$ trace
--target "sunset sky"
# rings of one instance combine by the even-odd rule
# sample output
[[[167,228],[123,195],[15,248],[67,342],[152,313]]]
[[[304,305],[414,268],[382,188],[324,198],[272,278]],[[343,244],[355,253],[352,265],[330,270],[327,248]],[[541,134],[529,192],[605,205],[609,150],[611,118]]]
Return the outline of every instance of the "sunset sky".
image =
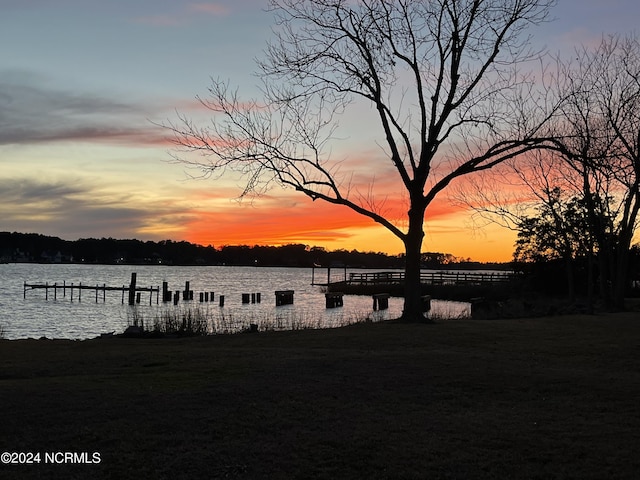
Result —
[[[308,200],[295,192],[275,190],[265,197],[251,202],[238,202],[239,182],[237,178],[202,179],[172,160],[166,131],[153,124],[176,118],[176,111],[193,116],[202,115],[195,101],[196,95],[205,96],[212,76],[227,79],[247,97],[256,96],[255,58],[260,57],[273,26],[273,15],[265,10],[267,0],[222,0],[214,2],[177,0],[0,0],[0,230],[43,233],[71,240],[92,237],[186,240],[207,245],[302,243],[315,246],[401,253],[402,243],[383,228],[345,208]],[[554,51],[570,52],[576,45],[597,43],[604,33],[632,33],[640,16],[640,2],[634,0],[559,0],[552,22],[532,31],[538,43]],[[427,213],[424,251],[438,251],[482,261],[508,261],[513,253],[514,233],[495,227],[480,230],[473,228],[469,212],[454,208],[444,195]],[[348,144],[351,121],[340,130],[341,150],[356,161],[375,156],[359,143]],[[393,170],[384,164],[371,164],[377,180],[393,178]]]

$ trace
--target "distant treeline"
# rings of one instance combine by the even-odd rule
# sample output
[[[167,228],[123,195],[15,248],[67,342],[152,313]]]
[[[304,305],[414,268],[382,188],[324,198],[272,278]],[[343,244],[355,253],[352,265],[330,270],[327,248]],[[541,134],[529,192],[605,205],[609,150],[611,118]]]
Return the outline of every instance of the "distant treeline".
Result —
[[[0,232],[0,262],[65,263],[126,264],[207,265],[221,265],[292,266],[309,267],[313,265],[343,265],[370,268],[403,268],[405,255],[390,255],[379,252],[365,252],[341,250],[330,251],[320,247],[312,247],[302,244],[292,244],[281,246],[226,246],[218,247],[198,245],[184,241],[163,240],[158,242],[131,239],[93,238],[70,241],[54,237],[31,233]],[[502,264],[485,264],[455,257],[449,254],[425,253],[423,257],[423,268],[440,268],[444,266],[451,269],[504,268],[509,266]]]

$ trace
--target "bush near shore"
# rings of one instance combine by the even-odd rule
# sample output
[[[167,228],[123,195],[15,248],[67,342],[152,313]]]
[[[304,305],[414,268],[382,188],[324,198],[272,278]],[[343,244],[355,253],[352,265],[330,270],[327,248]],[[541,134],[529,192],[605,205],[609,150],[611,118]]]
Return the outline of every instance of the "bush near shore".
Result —
[[[120,338],[73,341],[30,340],[0,341],[0,409],[3,413],[2,451],[43,452],[100,452],[100,464],[0,465],[0,478],[48,478],[102,478],[385,479],[636,479],[640,468],[637,452],[640,441],[640,322],[634,313],[490,321],[456,320],[434,324],[369,323],[328,330],[303,330],[242,335],[140,340]]]

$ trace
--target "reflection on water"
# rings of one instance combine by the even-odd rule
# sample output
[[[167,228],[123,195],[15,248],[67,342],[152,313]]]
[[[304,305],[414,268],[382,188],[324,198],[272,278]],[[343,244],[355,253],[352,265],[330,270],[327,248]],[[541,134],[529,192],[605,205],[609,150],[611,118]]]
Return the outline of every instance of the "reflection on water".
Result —
[[[368,296],[344,296],[344,307],[326,309],[324,293],[320,287],[311,285],[311,269],[269,267],[189,267],[102,265],[82,265],[0,264],[0,322],[5,338],[55,338],[86,339],[110,332],[121,333],[133,319],[143,319],[148,326],[164,315],[181,316],[190,310],[206,317],[212,330],[218,333],[245,329],[251,324],[257,324],[260,329],[327,328],[341,326],[368,318],[374,321],[396,318],[402,313],[402,299],[390,298],[388,310],[374,312],[372,298]],[[103,293],[99,293],[97,303],[95,291],[83,291],[80,300],[76,290],[72,300],[69,291],[65,297],[59,289],[55,301],[51,289],[47,301],[44,290],[23,290],[24,282],[58,284],[124,286],[129,284],[132,272],[136,272],[138,287],[161,287],[166,280],[171,291],[183,290],[187,280],[196,300],[179,304],[156,302],[156,294],[141,293],[141,304],[128,306],[126,296],[122,304],[122,293],[117,291]],[[457,318],[468,314],[468,303],[432,301],[432,313],[440,318],[447,317]],[[275,290],[294,290],[294,305],[275,307]],[[260,293],[261,303],[242,304],[242,294]],[[213,302],[199,303],[199,292],[214,292]],[[219,306],[220,295],[225,295],[224,307]]]

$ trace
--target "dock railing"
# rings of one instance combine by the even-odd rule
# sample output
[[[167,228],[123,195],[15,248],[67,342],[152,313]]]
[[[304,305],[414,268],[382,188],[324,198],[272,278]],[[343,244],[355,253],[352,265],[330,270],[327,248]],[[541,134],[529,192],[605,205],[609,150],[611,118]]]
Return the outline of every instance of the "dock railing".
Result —
[[[512,272],[457,272],[435,271],[433,272],[421,272],[420,277],[421,283],[427,285],[474,285],[504,283],[511,281],[519,276]],[[377,285],[386,284],[395,285],[404,283],[404,272],[356,272],[349,275],[348,283],[354,285]]]

